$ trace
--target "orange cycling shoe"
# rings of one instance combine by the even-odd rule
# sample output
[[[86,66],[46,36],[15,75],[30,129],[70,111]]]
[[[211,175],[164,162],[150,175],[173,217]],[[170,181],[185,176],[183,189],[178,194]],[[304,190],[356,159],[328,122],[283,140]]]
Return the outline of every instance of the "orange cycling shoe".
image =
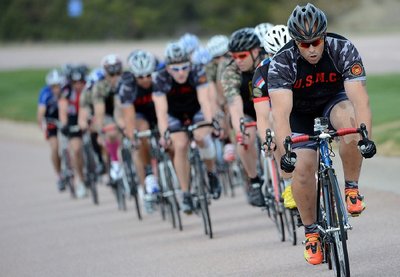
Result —
[[[320,237],[318,233],[310,233],[306,235],[305,248],[304,253],[304,257],[307,262],[313,265],[317,265],[322,263],[323,258],[323,254],[322,254]]]
[[[348,213],[352,216],[354,217],[359,216],[366,206],[363,200],[364,197],[360,195],[358,189],[345,189],[345,198],[347,206]]]

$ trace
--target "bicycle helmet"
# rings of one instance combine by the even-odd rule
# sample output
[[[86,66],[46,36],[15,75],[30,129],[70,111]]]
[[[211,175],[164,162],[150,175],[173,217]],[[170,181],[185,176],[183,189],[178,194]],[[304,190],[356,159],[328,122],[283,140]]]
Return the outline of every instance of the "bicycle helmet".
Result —
[[[178,42],[172,42],[167,45],[167,46],[165,50],[165,60],[166,64],[171,64],[182,63],[190,61],[189,55],[185,50],[184,46]]]
[[[262,44],[264,38],[267,33],[274,25],[268,22],[263,22],[265,23],[261,23],[255,26],[254,30]]]
[[[101,65],[106,73],[112,76],[114,75],[118,75],[122,73],[122,61],[117,55],[113,54],[110,54],[102,58]]]
[[[56,69],[54,69],[47,73],[45,80],[48,86],[59,85],[63,85],[65,81],[65,78],[61,71]]]
[[[73,81],[86,81],[86,76],[88,71],[88,67],[85,65],[79,65],[73,67],[70,72],[70,80]]]
[[[229,43],[229,39],[227,36],[221,35],[216,35],[212,37],[211,37],[207,43],[207,48],[212,58],[215,58],[223,55],[227,53],[229,49],[228,48]]]
[[[266,52],[273,55],[282,47],[289,41],[291,40],[288,30],[288,28],[284,25],[276,25],[268,31],[263,40],[263,46]]]
[[[297,41],[309,41],[321,36],[326,33],[327,27],[327,19],[324,13],[313,5],[309,3],[305,6],[296,6],[289,18],[287,24],[290,36]]]
[[[100,80],[104,79],[105,75],[104,69],[102,68],[95,68],[89,73],[87,78],[87,82],[91,83],[95,83]]]
[[[179,41],[183,46],[186,51],[190,54],[194,52],[200,45],[200,42],[197,36],[193,34],[189,33],[185,33],[179,40]]]
[[[141,50],[135,50],[129,55],[128,60],[128,65],[130,68],[135,77],[148,75],[152,73],[156,70],[156,60],[154,56],[154,55],[149,52]]]
[[[254,30],[254,28],[243,28],[236,31],[231,35],[229,43],[229,50],[232,52],[237,52],[246,51],[250,50],[254,48],[260,47],[260,41]]]
[[[212,59],[212,55],[211,57],[210,53],[207,48],[201,47],[199,47],[193,52],[192,56],[192,60],[193,64],[200,65],[207,65]]]

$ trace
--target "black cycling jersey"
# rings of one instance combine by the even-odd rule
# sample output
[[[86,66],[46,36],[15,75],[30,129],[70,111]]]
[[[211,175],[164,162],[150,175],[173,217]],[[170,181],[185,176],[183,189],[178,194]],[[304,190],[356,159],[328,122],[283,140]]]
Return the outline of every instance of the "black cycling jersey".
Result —
[[[241,72],[241,80],[240,93],[243,103],[243,111],[245,115],[251,116],[255,121],[256,119],[256,114],[253,102],[252,93],[252,83],[254,72],[255,71],[250,71],[252,72]]]
[[[77,91],[72,89],[72,86],[68,84],[62,90],[61,97],[67,100],[68,102],[68,111],[67,109],[68,117],[68,123],[66,123],[70,126],[77,125],[78,123],[79,102],[81,92],[77,92]]]
[[[145,89],[137,85],[133,74],[129,72],[124,72],[122,76],[122,80],[121,85],[119,89],[119,94],[120,100],[122,105],[134,105],[136,112],[143,114],[152,126],[156,126],[157,121],[154,104],[152,98],[153,86],[147,89]]]
[[[270,58],[266,58],[260,63],[258,67],[257,67],[252,80],[253,92],[253,102],[255,102],[269,99],[268,89],[267,86],[268,86],[267,82],[269,65],[271,60]]]
[[[181,120],[192,119],[195,114],[201,109],[197,96],[197,87],[208,84],[205,70],[203,66],[196,65],[192,65],[187,81],[183,84],[178,84],[166,70],[159,71],[155,78],[154,91],[155,94],[166,94],[168,105],[168,114]]]
[[[287,43],[273,58],[270,64],[268,74],[268,90],[271,94],[274,90],[281,89],[289,89],[293,91],[293,107],[292,111],[309,114],[319,111],[336,95],[344,91],[344,81],[355,80],[365,80],[365,72],[361,58],[356,48],[350,41],[343,37],[336,34],[328,33],[325,38],[325,46],[323,54],[319,62],[314,65],[309,63],[301,56],[298,48],[294,41]]]

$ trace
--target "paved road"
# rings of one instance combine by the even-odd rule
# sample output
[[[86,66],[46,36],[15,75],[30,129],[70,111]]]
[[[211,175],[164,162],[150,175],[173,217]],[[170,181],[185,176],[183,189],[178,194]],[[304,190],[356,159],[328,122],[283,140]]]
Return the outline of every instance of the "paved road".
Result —
[[[33,276],[191,276],[334,276],[325,265],[311,266],[305,263],[302,256],[303,247],[279,242],[274,227],[261,210],[248,206],[242,193],[235,198],[223,198],[213,203],[211,209],[215,238],[211,240],[203,235],[200,219],[196,216],[183,216],[184,232],[173,230],[167,223],[161,221],[159,214],[145,215],[143,222],[137,221],[131,201],[128,212],[118,212],[111,192],[104,186],[100,186],[100,206],[94,207],[89,199],[73,200],[66,194],[60,194],[56,190],[50,164],[48,147],[39,137],[39,132],[28,125],[23,129],[0,122],[0,165],[2,176],[0,183],[0,276],[14,277]],[[367,162],[362,180],[368,207],[363,216],[352,220],[353,229],[350,233],[349,248],[353,276],[400,276],[399,212],[400,194],[397,175],[400,165],[400,159],[378,157]],[[4,130],[14,130],[19,129],[19,137],[5,136]],[[35,134],[34,138],[25,138],[24,134]]]

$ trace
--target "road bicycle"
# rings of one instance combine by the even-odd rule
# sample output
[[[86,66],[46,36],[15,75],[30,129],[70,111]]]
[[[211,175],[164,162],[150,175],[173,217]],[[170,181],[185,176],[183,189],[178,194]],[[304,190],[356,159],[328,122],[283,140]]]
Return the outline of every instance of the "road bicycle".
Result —
[[[328,118],[324,117],[314,119],[314,129],[315,135],[303,135],[291,138],[289,135],[285,140],[285,146],[286,154],[289,158],[292,150],[292,144],[296,143],[313,141],[317,143],[318,162],[317,183],[317,220],[318,226],[321,236],[321,242],[323,254],[323,262],[328,264],[329,269],[333,268],[336,276],[350,276],[350,266],[347,245],[347,231],[352,229],[344,203],[331,158],[334,154],[331,144],[334,138],[351,134],[359,133],[363,139],[367,139],[368,136],[365,124],[361,124],[359,128],[345,128],[337,130],[328,130]]]
[[[159,139],[159,133],[157,129],[149,130],[140,131],[134,133],[135,141],[135,145],[139,145],[139,138],[148,138],[150,143],[151,155],[151,159],[153,168],[157,168],[156,175],[158,178],[160,192],[157,193],[157,202],[160,207],[161,215],[163,220],[169,218],[173,228],[183,229],[180,212],[180,207],[177,198],[177,193],[179,190],[179,183],[169,154],[165,148],[159,145],[158,141]]]
[[[194,139],[194,131],[201,128],[212,127],[219,132],[220,127],[217,121],[214,120],[210,123],[206,122],[202,122],[184,126],[182,128],[172,131],[168,129],[164,137],[168,140],[171,133],[180,132],[185,132],[188,134],[190,147],[189,151],[190,173],[190,189],[192,196],[194,211],[197,214],[201,214],[203,221],[204,233],[209,236],[210,239],[213,238],[212,226],[209,208],[211,201],[210,188],[205,166],[200,156],[200,152]]]
[[[84,170],[85,186],[90,189],[91,194],[94,205],[99,205],[97,186],[98,179],[99,177],[97,171],[98,166],[99,162],[93,148],[91,136],[89,131],[84,132],[82,137],[83,143],[83,148]]]

